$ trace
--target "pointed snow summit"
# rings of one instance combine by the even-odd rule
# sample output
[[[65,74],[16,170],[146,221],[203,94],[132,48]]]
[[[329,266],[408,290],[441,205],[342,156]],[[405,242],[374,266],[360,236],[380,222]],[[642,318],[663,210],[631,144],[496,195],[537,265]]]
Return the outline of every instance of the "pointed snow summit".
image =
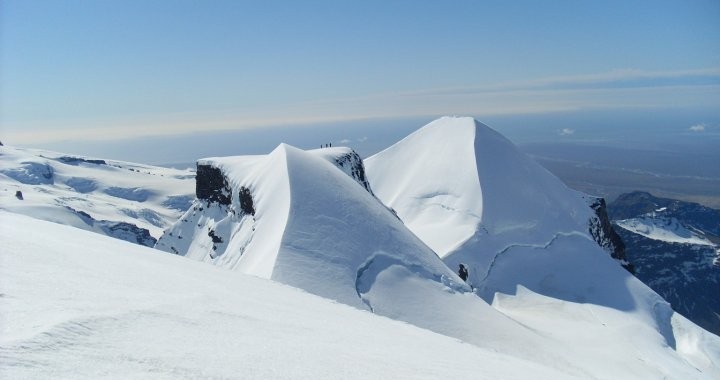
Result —
[[[600,229],[601,223],[595,211],[589,207],[589,197],[567,188],[561,181],[519,150],[507,139],[489,127],[469,117],[443,117],[430,123],[389,148],[367,159],[366,163],[369,179],[378,198],[391,207],[411,230],[441,256],[453,268],[462,262],[472,264],[470,282],[479,285],[487,274],[496,255],[515,246],[544,246],[563,234],[581,234],[614,248]]]
[[[191,209],[158,240],[157,248],[277,281],[353,306],[372,309],[371,298],[377,295],[375,280],[388,270],[401,277],[408,276],[461,291],[468,290],[459,278],[394,215],[372,195],[364,175],[362,160],[348,147],[305,151],[283,144],[267,155],[203,159],[198,162],[197,192],[198,198]]]

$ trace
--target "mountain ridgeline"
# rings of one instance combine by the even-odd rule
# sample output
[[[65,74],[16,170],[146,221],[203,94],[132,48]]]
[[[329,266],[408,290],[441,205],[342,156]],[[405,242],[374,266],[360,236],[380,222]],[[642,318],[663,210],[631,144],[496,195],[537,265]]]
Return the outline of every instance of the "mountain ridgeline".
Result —
[[[223,335],[249,321],[230,317],[240,310],[252,311],[275,295],[284,312],[306,318],[311,314],[292,299],[294,292],[264,291],[274,286],[268,279],[338,303],[351,314],[361,310],[389,318],[396,328],[406,331],[408,324],[468,343],[468,347],[550,371],[539,378],[720,378],[720,340],[673,310],[669,303],[630,273],[627,257],[635,251],[624,247],[615,230],[630,230],[652,237],[661,236],[672,241],[710,246],[713,232],[700,233],[698,227],[672,218],[658,222],[645,217],[611,221],[604,201],[570,189],[494,130],[470,118],[446,117],[433,121],[380,153],[363,160],[351,148],[325,148],[306,151],[284,144],[265,155],[205,158],[197,161],[197,171],[181,171],[144,165],[4,147],[0,155],[0,216],[19,231],[40,228],[25,235],[5,234],[12,251],[0,250],[11,268],[42,267],[53,273],[59,268],[69,277],[97,271],[103,276],[82,275],[84,287],[107,289],[106,275],[118,266],[149,271],[148,261],[168,264],[160,279],[142,276],[145,284],[137,297],[139,315],[163,326],[173,314],[187,326],[188,295],[218,307],[197,317]],[[77,342],[74,331],[52,328],[17,345],[0,342],[11,354],[13,363],[22,363],[27,353],[43,356],[46,344]],[[25,297],[35,315],[37,296],[61,309],[76,309],[62,292],[60,301],[22,286],[3,290],[2,303],[17,306],[16,297]],[[18,213],[147,245],[172,254],[166,254],[82,231],[69,233],[58,226],[12,215]],[[148,296],[165,306],[169,290],[181,308],[163,315],[143,312]],[[179,256],[229,269],[220,272],[196,265],[180,265]],[[104,291],[93,302],[79,301],[84,306],[92,305],[106,314]],[[225,314],[228,300],[256,300]],[[234,272],[242,280],[217,283],[212,278]],[[207,273],[187,283],[188,274],[172,273],[174,269]],[[93,333],[108,328],[105,318],[90,323]],[[457,275],[459,263],[469,270],[466,280]],[[32,255],[15,254],[19,248],[33,246]],[[291,337],[298,333],[289,327],[276,334]],[[685,263],[686,276],[701,276]],[[0,266],[9,273],[36,273]],[[113,275],[125,278],[132,269],[123,269]],[[40,279],[29,275],[23,283],[33,284]],[[225,284],[257,284],[228,289]],[[48,233],[48,243],[33,237]],[[646,265],[639,265],[638,273],[647,273]],[[121,322],[132,331],[136,324]]]
[[[633,276],[621,241],[610,222],[604,201],[572,190],[495,131],[471,118],[440,118],[365,161],[349,148],[329,148],[306,151],[282,144],[267,155],[206,158],[197,161],[196,198],[188,211],[157,240],[157,249],[293,286],[326,298],[523,359],[538,362],[537,352],[543,352],[544,360],[557,361],[576,376],[624,377],[630,367],[640,377],[669,372],[672,377],[702,378],[704,373],[719,373],[713,347],[720,347],[720,341],[673,312],[669,304]],[[462,262],[470,271],[466,282],[459,278],[455,270]],[[596,347],[604,347],[602,364],[596,360]],[[627,339],[628,328],[635,333],[631,344]],[[585,344],[589,336],[597,343],[591,347]],[[639,359],[650,356],[657,357],[651,361]]]

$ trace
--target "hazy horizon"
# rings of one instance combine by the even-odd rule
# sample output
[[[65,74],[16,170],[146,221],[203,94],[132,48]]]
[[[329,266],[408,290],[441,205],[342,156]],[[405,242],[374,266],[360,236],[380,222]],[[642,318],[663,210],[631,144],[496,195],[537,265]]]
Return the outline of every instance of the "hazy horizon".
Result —
[[[153,164],[190,164],[201,157],[267,153],[282,142],[308,149],[328,143],[350,146],[367,158],[443,114],[471,116],[495,129],[532,154],[568,182],[589,191],[614,193],[618,188],[587,186],[582,164],[604,171],[598,176],[618,177],[642,185],[648,179],[624,176],[629,172],[666,177],[664,188],[687,186],[707,196],[714,186],[690,183],[717,165],[720,136],[720,1],[601,2],[495,2],[455,1],[448,3],[403,1],[375,2],[189,1],[11,1],[0,2],[0,141],[7,145],[48,149],[67,153]],[[654,159],[665,164],[639,164]],[[603,149],[577,149],[586,145]]]
[[[505,118],[529,116],[545,119],[553,117],[570,132],[585,126],[566,122],[562,115],[577,113],[649,113],[673,111],[686,116],[693,109],[720,109],[720,3],[713,1],[656,1],[651,4],[617,1],[598,3],[521,1],[516,3],[460,1],[448,3],[402,1],[380,2],[313,1],[305,2],[185,1],[26,1],[0,2],[0,140],[15,145],[37,145],[67,141],[94,143],[161,136],[173,139],[191,134],[270,131],[298,125],[354,125],[381,120],[419,120],[417,127],[440,115],[471,115],[502,130]],[[687,118],[673,128],[720,128],[716,112],[711,119],[702,114]],[[526,123],[527,133],[533,135],[533,123]]]

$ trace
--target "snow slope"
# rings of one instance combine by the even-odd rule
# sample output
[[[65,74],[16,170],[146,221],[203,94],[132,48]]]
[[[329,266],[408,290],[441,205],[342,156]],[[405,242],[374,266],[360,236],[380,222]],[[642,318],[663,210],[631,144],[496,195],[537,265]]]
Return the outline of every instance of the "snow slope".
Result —
[[[629,231],[651,239],[669,243],[690,244],[708,246],[715,246],[712,242],[685,226],[675,218],[669,217],[665,217],[651,213],[636,218],[614,221],[617,225]]]
[[[488,127],[470,118],[446,118],[434,121],[382,152],[366,160],[367,174],[375,194],[397,213],[407,226],[438,253],[452,269],[462,262],[470,267],[469,282],[477,288],[477,293],[504,314],[542,335],[551,336],[586,354],[574,362],[584,369],[593,368],[593,363],[582,361],[598,348],[587,346],[596,341],[609,346],[596,352],[609,367],[620,368],[617,377],[658,377],[670,367],[682,368],[685,361],[717,377],[720,360],[720,343],[716,338],[672,311],[668,303],[622,268],[594,241],[587,228],[593,215],[583,195],[567,188],[556,178],[514,147],[509,141]],[[664,357],[655,368],[645,368],[637,362],[659,355]],[[691,376],[692,371],[681,376],[676,373],[673,377]],[[687,342],[700,344],[691,347]]]
[[[551,362],[541,365],[466,344],[432,332],[329,301],[277,283],[236,273],[73,228],[0,211],[0,308],[0,379],[187,378],[305,379],[404,378],[422,379],[455,378],[492,379],[556,379],[575,378]]]
[[[152,246],[165,229],[189,207],[193,198],[194,172],[117,161],[87,158],[46,151],[0,146],[0,209],[28,215],[40,219],[61,223],[142,244]],[[15,196],[18,190],[22,193],[22,200]]]

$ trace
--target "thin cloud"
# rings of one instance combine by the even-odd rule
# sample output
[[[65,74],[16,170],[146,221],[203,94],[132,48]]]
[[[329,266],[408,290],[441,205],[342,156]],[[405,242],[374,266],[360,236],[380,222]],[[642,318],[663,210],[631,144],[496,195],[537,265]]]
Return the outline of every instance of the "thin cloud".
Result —
[[[565,128],[561,130],[560,133],[561,136],[566,136],[573,135],[575,132],[575,130],[570,128]]]
[[[689,129],[690,131],[695,132],[701,132],[705,131],[705,125],[703,124],[699,124],[689,127]]]
[[[439,115],[472,115],[484,117],[496,115],[541,114],[587,110],[647,109],[673,107],[715,107],[720,101],[720,67],[701,70],[664,71],[620,70],[580,76],[555,77],[521,82],[512,82],[457,88],[439,88],[416,91],[402,91],[357,97],[322,99],[287,104],[280,106],[269,104],[252,108],[232,108],[216,112],[203,111],[184,113],[180,115],[166,113],[128,119],[48,122],[47,124],[27,122],[22,125],[3,125],[1,139],[12,144],[32,144],[68,140],[105,140],[219,131],[237,130],[336,122],[413,117],[431,117]],[[567,130],[556,132],[568,137],[573,131]],[[689,131],[704,132],[696,128]]]
[[[346,145],[352,142],[352,140],[348,139],[343,139],[339,141],[339,145],[340,144]]]
[[[631,87],[637,87],[676,86],[685,84],[697,85],[696,81],[700,78],[712,84],[720,83],[720,67],[694,70],[660,71],[651,71],[632,69],[618,69],[600,73],[580,75],[550,77],[526,81],[511,82],[480,86],[476,86],[430,89],[404,93],[404,95],[447,94],[460,94],[515,91],[526,91],[539,90],[596,88],[600,85],[615,86],[622,88]]]

